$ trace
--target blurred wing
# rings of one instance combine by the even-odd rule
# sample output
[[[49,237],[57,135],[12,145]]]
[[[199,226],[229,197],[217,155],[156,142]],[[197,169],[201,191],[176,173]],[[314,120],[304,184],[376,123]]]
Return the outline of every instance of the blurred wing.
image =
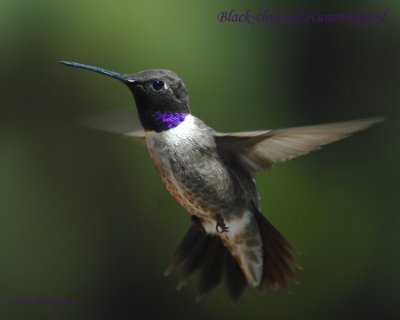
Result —
[[[374,124],[385,120],[382,118],[370,118],[344,122],[283,129],[261,131],[234,133],[216,133],[215,136],[218,146],[231,157],[235,158],[244,166],[254,174],[265,169],[269,168],[276,163],[286,161],[291,159],[308,153],[313,150],[319,149],[322,146],[344,138],[355,132],[365,129]]]
[[[136,120],[137,116],[133,111],[127,110],[113,110],[107,111],[86,115],[80,118],[78,122],[85,127],[102,131],[119,134],[140,139],[144,139],[145,135],[144,131],[141,127],[140,123]]]

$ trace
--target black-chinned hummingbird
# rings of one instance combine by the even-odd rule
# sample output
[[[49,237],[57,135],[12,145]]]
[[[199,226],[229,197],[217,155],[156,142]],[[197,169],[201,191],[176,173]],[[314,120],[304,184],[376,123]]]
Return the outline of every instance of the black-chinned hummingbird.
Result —
[[[269,288],[283,287],[288,289],[288,280],[298,281],[291,267],[300,267],[293,257],[294,248],[285,238],[261,213],[255,177],[261,170],[269,169],[275,164],[303,155],[324,145],[344,138],[383,120],[382,118],[373,118],[344,122],[284,129],[231,133],[220,133],[207,126],[204,122],[191,114],[186,88],[182,80],[172,71],[160,69],[147,70],[131,74],[122,74],[104,69],[75,62],[61,61],[64,65],[91,70],[117,79],[126,84],[133,94],[144,133],[135,134],[138,138],[146,140],[149,153],[168,191],[190,214],[193,222],[188,232],[178,247],[166,274],[178,267],[182,267],[182,275],[178,283],[178,288],[184,286],[189,276],[198,271],[198,297],[201,298],[223,281],[231,301],[236,302],[248,286],[255,288],[258,292],[263,293]]]

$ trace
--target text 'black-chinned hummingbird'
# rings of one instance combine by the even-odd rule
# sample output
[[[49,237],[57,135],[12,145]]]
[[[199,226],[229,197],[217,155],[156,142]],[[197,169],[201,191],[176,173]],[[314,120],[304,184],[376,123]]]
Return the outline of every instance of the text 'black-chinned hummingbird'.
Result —
[[[202,297],[223,281],[231,301],[236,302],[248,286],[255,288],[258,292],[263,293],[269,288],[283,287],[288,289],[288,280],[297,281],[291,266],[300,267],[293,258],[294,248],[284,237],[261,213],[258,193],[254,178],[260,171],[271,168],[275,164],[303,155],[324,145],[341,139],[383,120],[379,118],[374,118],[320,125],[261,131],[232,133],[221,133],[214,130],[190,113],[188,94],[183,81],[172,71],[159,69],[147,70],[132,74],[121,74],[100,68],[73,62],[61,61],[64,65],[91,70],[117,79],[126,84],[133,94],[144,133],[135,135],[145,140],[151,157],[168,191],[191,215],[193,224],[180,244],[166,273],[167,275],[178,266],[182,267],[182,275],[177,288],[183,287],[191,274],[198,272],[198,295]]]

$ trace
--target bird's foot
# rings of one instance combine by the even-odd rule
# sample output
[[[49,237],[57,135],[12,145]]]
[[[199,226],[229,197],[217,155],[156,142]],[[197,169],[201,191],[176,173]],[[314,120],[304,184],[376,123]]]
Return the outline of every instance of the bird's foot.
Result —
[[[193,224],[197,227],[198,227],[199,230],[205,233],[205,230],[202,224],[202,219],[200,217],[193,215],[191,217]]]
[[[229,228],[226,225],[222,216],[223,215],[217,215],[216,220],[217,224],[216,225],[216,229],[217,233],[229,232]]]

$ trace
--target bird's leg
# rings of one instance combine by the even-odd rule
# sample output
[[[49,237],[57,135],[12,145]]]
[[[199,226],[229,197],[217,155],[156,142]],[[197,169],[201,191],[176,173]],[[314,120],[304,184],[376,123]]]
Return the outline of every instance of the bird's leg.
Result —
[[[193,224],[197,227],[198,227],[199,230],[205,233],[205,230],[202,224],[202,219],[200,217],[193,215],[191,217]]]
[[[226,225],[222,216],[223,215],[218,214],[216,217],[216,229],[217,233],[229,232],[229,228]]]

